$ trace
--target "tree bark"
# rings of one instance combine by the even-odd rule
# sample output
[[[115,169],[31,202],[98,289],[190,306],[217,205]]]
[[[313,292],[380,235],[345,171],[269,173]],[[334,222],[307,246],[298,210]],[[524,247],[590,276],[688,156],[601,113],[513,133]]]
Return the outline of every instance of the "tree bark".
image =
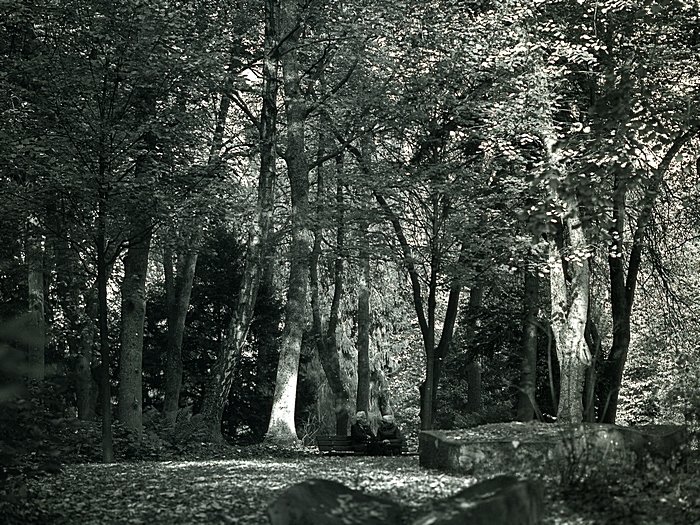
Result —
[[[644,238],[662,182],[677,155],[698,132],[697,125],[677,136],[665,154],[645,188],[640,204],[626,271],[624,263],[624,229],[627,190],[627,181],[616,174],[613,198],[613,225],[611,230],[612,238],[608,259],[610,274],[612,315],[613,319],[613,341],[607,357],[603,363],[601,376],[599,380],[598,402],[601,412],[599,420],[605,423],[615,423],[620,390],[631,338],[631,319],[633,304],[644,247]]]
[[[180,233],[184,244],[183,251],[176,256],[171,246],[166,244],[163,252],[168,310],[168,342],[165,363],[165,390],[163,415],[170,424],[176,421],[180,400],[180,394],[183,380],[182,343],[185,330],[186,316],[190,301],[203,230],[203,217],[196,217],[190,225],[185,225]],[[240,61],[237,48],[234,44],[231,51],[231,57],[227,74],[224,81],[206,168],[210,172],[208,176],[216,176],[222,165],[220,157],[224,142],[224,137],[231,104],[231,97]],[[226,357],[220,356],[216,357],[224,361]]]
[[[440,341],[436,347],[435,340],[435,317],[438,262],[434,260],[431,263],[431,273],[429,280],[427,317],[424,308],[420,278],[415,265],[413,254],[399,219],[393,211],[386,200],[379,192],[374,191],[375,198],[382,209],[388,217],[397,236],[411,284],[413,302],[419,325],[421,330],[426,358],[426,377],[419,387],[421,403],[420,414],[422,430],[430,430],[434,424],[434,405],[440,374],[440,364],[435,364],[443,359],[451,341],[456,320],[461,290],[461,285],[456,281],[451,285],[447,311],[445,316]],[[460,259],[463,253],[463,247],[460,251]],[[369,171],[366,165],[362,169]]]
[[[563,247],[563,232],[550,242],[550,286],[552,326],[560,369],[560,386],[557,418],[560,423],[580,423],[583,418],[582,394],[585,367],[591,365],[591,358],[585,339],[585,328],[587,319],[589,292],[589,266],[587,260],[572,260],[567,266],[572,280],[567,284]],[[580,258],[585,257],[586,245],[581,222],[578,216],[578,208],[572,196],[566,205],[565,210],[569,241],[567,254]]]
[[[269,231],[272,225],[276,176],[277,106],[278,81],[277,77],[278,49],[278,0],[265,0],[265,52],[263,67],[262,107],[260,121],[260,167],[255,217],[249,229],[246,255],[238,303],[228,327],[206,388],[204,403],[201,412],[205,425],[214,439],[221,439],[221,421],[225,404],[228,398],[233,381],[234,372],[251,324],[258,292]]]
[[[167,246],[164,250],[164,259],[166,283],[166,300],[168,308],[168,349],[166,357],[164,382],[165,386],[164,406],[163,413],[166,420],[170,423],[174,423],[178,412],[183,370],[182,357],[182,347],[187,311],[189,306],[198,255],[197,247],[192,245],[180,255],[173,271],[173,258],[171,249]],[[190,243],[197,243],[197,239],[190,238]]]
[[[342,377],[337,345],[337,330],[341,298],[343,293],[343,257],[345,234],[343,207],[343,189],[340,179],[342,171],[342,155],[339,155],[337,163],[338,178],[337,183],[336,201],[338,213],[337,222],[336,251],[334,267],[334,292],[326,331],[324,333],[324,323],[320,301],[318,267],[323,233],[322,224],[322,216],[325,205],[325,183],[322,162],[318,167],[317,186],[316,217],[314,231],[314,241],[310,261],[310,281],[313,329],[316,346],[323,369],[334,397],[334,409],[336,420],[336,435],[348,435],[350,393]],[[324,138],[321,134],[319,138],[319,159],[324,155]]]
[[[531,421],[536,414],[536,402],[535,398],[536,384],[537,338],[537,319],[539,311],[539,280],[536,269],[529,267],[525,269],[524,282],[524,290],[523,301],[524,305],[523,328],[521,373],[517,406],[517,420],[524,422]]]
[[[291,216],[292,242],[290,250],[290,270],[284,328],[271,415],[265,441],[281,444],[292,444],[298,442],[295,423],[296,395],[301,344],[306,320],[306,307],[309,278],[309,259],[312,241],[309,225],[309,197],[308,164],[305,148],[305,121],[307,110],[301,86],[301,72],[298,60],[298,41],[300,30],[300,6],[289,0],[282,0],[280,10],[284,37],[280,60],[283,73],[287,126],[285,161],[290,182],[292,211]]]
[[[118,416],[123,425],[134,432],[140,437],[142,433],[142,382],[143,338],[146,304],[145,285],[151,237],[150,228],[144,236],[132,238],[124,262],[124,276],[121,288],[122,301],[121,316],[121,332],[120,336],[121,346],[119,395],[118,396]]]
[[[28,225],[28,233],[26,243],[26,253],[28,296],[28,308],[30,324],[33,332],[27,355],[27,377],[33,380],[40,381],[45,378],[45,335],[46,331],[45,320],[44,267],[44,255],[43,240],[39,230],[38,219],[30,218]]]
[[[144,201],[139,209],[132,211],[128,247],[124,262],[124,276],[121,287],[122,300],[120,341],[121,345],[119,377],[118,411],[119,419],[126,428],[136,433],[140,440],[142,433],[142,393],[143,337],[146,308],[146,292],[145,287],[152,233],[152,224],[150,198],[143,196]],[[151,156],[156,147],[156,136],[151,129],[144,134],[143,144],[145,152],[137,158],[133,175],[138,182],[148,184],[155,180],[155,163]],[[137,95],[137,109],[148,125],[155,115],[156,109],[156,99],[152,88],[139,88]]]

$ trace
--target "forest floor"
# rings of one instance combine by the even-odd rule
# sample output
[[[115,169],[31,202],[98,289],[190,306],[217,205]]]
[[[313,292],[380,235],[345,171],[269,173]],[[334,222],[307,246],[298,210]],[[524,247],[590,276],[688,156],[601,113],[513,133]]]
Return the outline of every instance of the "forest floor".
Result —
[[[348,486],[398,501],[417,511],[432,500],[447,496],[484,478],[456,476],[419,468],[418,456],[386,457],[328,457],[319,455],[311,448],[291,454],[259,446],[227,447],[208,457],[186,461],[146,461],[109,464],[78,464],[65,466],[62,471],[30,480],[22,502],[13,518],[5,516],[9,523],[86,524],[122,523],[175,524],[267,524],[266,508],[281,490],[295,483],[311,478],[322,478],[340,481]],[[545,524],[700,524],[700,483],[695,468],[669,475],[642,473],[630,480],[597,478],[570,490],[564,490],[556,476],[545,480]]]

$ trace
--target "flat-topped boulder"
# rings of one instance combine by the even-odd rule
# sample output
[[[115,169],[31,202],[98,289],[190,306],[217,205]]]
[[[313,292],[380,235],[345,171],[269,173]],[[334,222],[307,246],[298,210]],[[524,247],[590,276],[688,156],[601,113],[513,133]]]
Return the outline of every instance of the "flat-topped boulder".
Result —
[[[687,440],[687,433],[684,427],[672,425],[652,425],[636,427],[588,423],[575,426],[564,426],[540,423],[505,423],[488,425],[462,430],[438,431],[422,431],[419,437],[420,463],[423,467],[468,474],[479,474],[501,472],[541,472],[550,467],[553,461],[575,457],[585,461],[588,454],[598,463],[602,457],[608,464],[621,464],[628,466],[642,465],[650,461],[672,462],[680,455]]]

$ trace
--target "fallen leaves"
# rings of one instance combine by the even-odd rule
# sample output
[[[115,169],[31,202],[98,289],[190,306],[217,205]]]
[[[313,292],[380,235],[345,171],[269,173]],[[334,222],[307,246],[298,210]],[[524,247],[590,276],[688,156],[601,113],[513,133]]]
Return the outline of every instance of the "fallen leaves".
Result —
[[[294,484],[310,478],[324,478],[338,481],[349,487],[394,500],[416,510],[434,500],[448,496],[475,482],[475,478],[449,475],[438,471],[420,469],[417,457],[327,457],[306,453],[279,456],[246,450],[234,457],[202,461],[137,462],[105,465],[87,464],[67,466],[63,472],[32,480],[28,484],[28,503],[15,523],[90,524],[115,523],[171,524],[176,523],[201,524],[267,524],[266,508],[280,491]],[[563,499],[552,484],[548,493],[545,524],[592,524],[605,515],[607,506],[592,502],[590,508]],[[640,494],[628,494],[626,501],[615,503],[615,515],[622,519],[647,519],[638,513],[628,513],[625,509],[643,510],[633,499]],[[695,494],[682,493],[675,500],[694,501]],[[657,497],[671,498],[671,494],[660,491]]]

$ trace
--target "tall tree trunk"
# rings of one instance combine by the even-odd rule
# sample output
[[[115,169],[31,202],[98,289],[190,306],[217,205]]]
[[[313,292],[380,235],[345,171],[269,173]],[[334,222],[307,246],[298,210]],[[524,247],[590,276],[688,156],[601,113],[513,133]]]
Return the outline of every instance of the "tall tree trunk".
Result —
[[[524,422],[531,421],[536,413],[536,403],[535,399],[536,385],[537,339],[537,319],[539,311],[539,280],[536,269],[529,267],[525,269],[523,303],[524,307],[521,372],[517,406],[517,420]]]
[[[318,269],[323,233],[322,225],[323,221],[322,216],[326,202],[323,163],[318,165],[316,213],[313,247],[310,260],[310,281],[313,328],[316,346],[323,369],[334,397],[334,410],[336,418],[336,435],[346,435],[348,430],[350,393],[341,374],[340,358],[338,354],[336,329],[338,325],[341,298],[343,293],[343,257],[345,237],[345,231],[343,207],[343,188],[340,178],[342,171],[342,154],[337,158],[337,177],[336,207],[338,211],[337,226],[336,252],[334,266],[334,292],[326,332],[324,332],[324,322],[321,310]],[[319,134],[319,160],[324,156],[324,136]]]
[[[142,433],[142,392],[143,338],[146,308],[146,292],[145,287],[152,233],[152,220],[149,199],[145,198],[141,208],[132,212],[128,247],[124,262],[124,276],[121,286],[121,324],[120,339],[121,345],[119,378],[118,411],[119,419],[126,428],[136,433],[140,440]],[[145,151],[136,161],[134,171],[136,181],[147,184],[155,179],[155,165],[151,156],[156,147],[156,135],[151,129],[144,134],[144,144]],[[141,88],[136,96],[142,116],[150,126],[156,111],[156,99],[152,88]]]
[[[357,345],[358,358],[357,367],[357,383],[356,410],[369,412],[370,372],[369,350],[370,344],[370,306],[371,284],[371,274],[368,225],[367,221],[362,221],[360,229],[361,237],[359,251],[360,273],[358,285],[358,303],[357,322],[358,326]]]
[[[183,370],[182,355],[182,345],[187,311],[189,306],[198,255],[198,249],[193,246],[180,255],[173,271],[173,261],[172,251],[168,246],[164,250],[164,260],[166,284],[166,300],[168,308],[168,349],[166,357],[164,382],[165,386],[164,407],[163,412],[166,420],[171,423],[175,422],[178,412]],[[197,240],[190,238],[190,242]]]
[[[431,262],[431,274],[429,283],[427,317],[424,307],[420,279],[412,252],[402,226],[398,217],[393,211],[384,197],[379,192],[374,191],[375,198],[382,209],[388,217],[397,236],[411,284],[413,302],[421,332],[426,358],[426,377],[419,387],[421,404],[420,411],[421,429],[426,431],[434,427],[434,402],[440,375],[440,364],[446,353],[452,338],[457,315],[461,290],[461,285],[455,281],[450,288],[447,312],[444,319],[440,341],[436,347],[435,340],[435,319],[438,261]],[[370,172],[365,159],[360,156],[364,171]],[[464,252],[462,247],[460,251],[460,260]]]
[[[28,232],[25,251],[28,275],[28,309],[30,322],[33,332],[31,342],[28,347],[27,362],[27,376],[34,380],[43,380],[45,375],[45,335],[46,331],[45,320],[44,268],[44,252],[42,235],[40,234],[38,222],[35,218],[30,218],[28,225]]]
[[[568,253],[563,253],[564,241],[564,232],[555,239],[550,242],[550,283],[552,327],[560,369],[560,378],[559,401],[557,417],[559,423],[580,423],[583,418],[582,394],[585,368],[591,364],[591,358],[585,339],[589,294],[589,266],[587,260],[572,260],[566,265],[571,277],[570,284],[567,284],[566,272],[564,258],[573,254],[577,257],[583,257],[587,248],[577,207],[571,199],[565,207],[568,216],[564,220],[568,228]]]
[[[186,316],[189,306],[203,231],[203,217],[196,217],[191,224],[184,225],[181,233],[184,246],[182,252],[176,257],[171,246],[167,243],[163,251],[166,286],[166,301],[168,305],[168,338],[165,368],[164,418],[170,423],[174,423],[179,409],[180,393],[183,379],[182,344],[185,330]],[[224,81],[207,163],[208,176],[215,177],[222,167],[221,154],[231,103],[231,98],[240,65],[240,55],[238,46],[234,45],[231,50],[231,55],[228,72]]]
[[[151,236],[149,228],[145,236],[132,238],[132,242],[129,247],[124,262],[124,276],[121,288],[122,301],[121,316],[121,349],[118,404],[119,419],[125,427],[135,432],[140,438],[142,431],[142,382],[143,338],[146,306],[145,287]]]
[[[214,439],[221,439],[221,421],[225,405],[229,395],[239,357],[248,334],[257,297],[269,233],[272,223],[276,177],[276,165],[278,70],[278,0],[265,0],[265,53],[263,64],[262,106],[260,121],[260,167],[255,217],[249,229],[245,262],[238,303],[228,327],[206,388],[204,402],[201,412],[205,425]]]
[[[300,83],[301,72],[298,60],[298,38],[301,30],[299,6],[290,0],[281,0],[281,23],[285,37],[280,59],[283,72],[287,126],[285,161],[290,182],[292,211],[291,216],[292,242],[290,250],[290,269],[285,321],[270,422],[265,440],[277,443],[294,443],[298,441],[294,417],[295,413],[299,362],[302,338],[306,321],[306,307],[309,278],[309,259],[312,241],[309,226],[309,196],[308,165],[305,148],[305,122],[307,109]]]
[[[397,237],[410,282],[414,307],[421,332],[426,358],[426,375],[424,381],[419,385],[421,429],[428,430],[432,428],[434,423],[434,403],[440,376],[441,363],[445,356],[452,338],[457,315],[461,290],[461,285],[456,281],[451,284],[447,312],[444,319],[440,341],[435,346],[435,324],[437,277],[441,261],[434,251],[431,257],[431,270],[429,280],[427,316],[424,306],[420,276],[417,271],[414,257],[399,218],[394,212],[385,198],[377,189],[372,193],[391,224]],[[371,161],[371,153],[363,152],[349,144],[348,149],[357,159],[361,169],[368,175],[372,176]],[[464,246],[460,250],[460,261],[464,253]]]

